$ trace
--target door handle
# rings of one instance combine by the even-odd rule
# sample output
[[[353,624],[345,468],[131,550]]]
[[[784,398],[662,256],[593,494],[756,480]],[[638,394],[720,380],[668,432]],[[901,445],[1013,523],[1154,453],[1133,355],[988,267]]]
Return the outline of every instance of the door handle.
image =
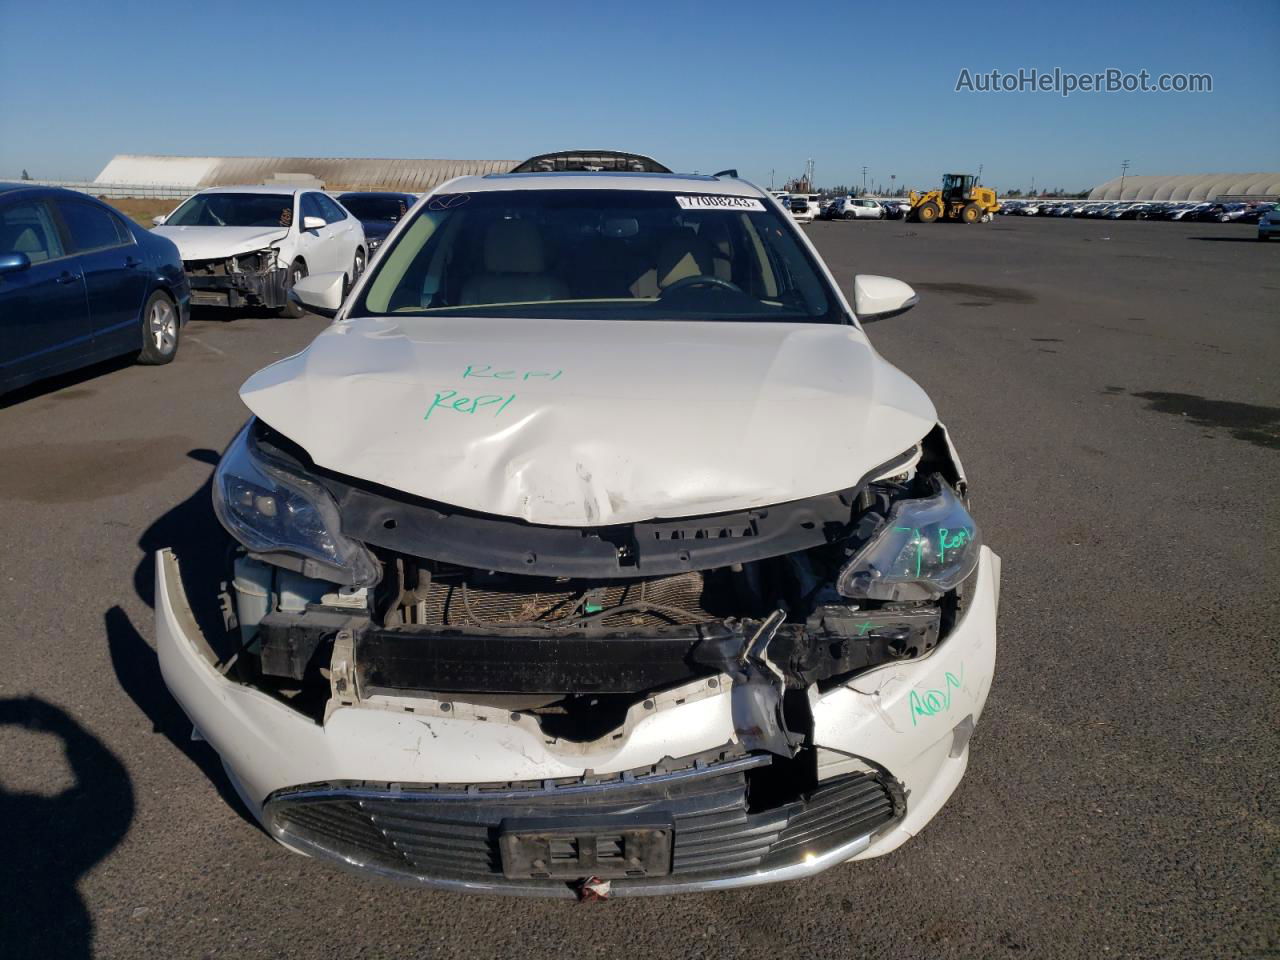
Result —
[[[142,261],[132,256],[127,256],[123,265],[127,268],[135,268],[141,266]]]
[[[60,284],[72,283],[82,279],[81,275],[64,270],[56,279],[56,282]]]

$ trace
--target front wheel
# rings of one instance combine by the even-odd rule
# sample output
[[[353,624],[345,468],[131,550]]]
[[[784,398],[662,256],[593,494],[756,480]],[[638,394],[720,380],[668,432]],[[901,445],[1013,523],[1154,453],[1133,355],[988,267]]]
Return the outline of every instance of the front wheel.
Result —
[[[137,358],[138,363],[149,365],[162,365],[172,361],[177,353],[180,333],[178,311],[173,301],[164,291],[155,291],[148,299],[142,313],[142,336],[143,344]]]
[[[920,206],[917,211],[917,217],[920,222],[926,223],[930,223],[935,221],[940,217],[941,211],[937,204],[930,202]]]
[[[291,266],[286,277],[284,291],[287,303],[278,310],[278,316],[289,318],[300,318],[305,314],[305,310],[298,304],[289,299],[289,294],[296,283],[307,276],[307,269],[305,263],[300,260],[295,260]]]

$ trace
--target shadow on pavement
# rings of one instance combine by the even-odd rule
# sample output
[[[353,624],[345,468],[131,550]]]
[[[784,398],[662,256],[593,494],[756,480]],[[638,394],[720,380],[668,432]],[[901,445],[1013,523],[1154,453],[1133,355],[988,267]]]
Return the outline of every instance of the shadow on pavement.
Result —
[[[8,837],[4,867],[0,872],[0,931],[4,955],[12,957],[91,957],[93,924],[77,888],[78,879],[109,854],[126,835],[135,811],[133,785],[121,761],[99,740],[58,707],[36,698],[0,699],[0,726],[17,726],[34,733],[50,734],[60,739],[75,783],[56,795],[14,792],[0,787],[0,817]]]
[[[200,629],[219,656],[229,655],[238,645],[238,634],[228,631],[218,597],[231,574],[230,560],[233,543],[218,521],[211,505],[211,477],[187,498],[154,521],[138,540],[144,554],[133,574],[136,594],[154,610],[155,604],[155,556],[160,549],[171,548],[179,559],[183,586]],[[165,686],[156,654],[121,607],[114,606],[104,614],[111,659],[120,686],[150,720],[154,731],[164,736],[214,784],[222,797],[243,819],[257,827],[257,822],[230,785],[213,748],[191,739],[192,724]],[[199,462],[216,465],[221,455],[212,449],[193,449],[186,455]]]
[[[1186,238],[1193,241],[1209,242],[1222,242],[1239,243],[1260,244],[1264,242],[1259,240],[1255,237],[1235,237],[1213,236],[1195,236]]]
[[[257,827],[257,822],[242,802],[227,778],[215,751],[206,744],[191,739],[192,725],[180,706],[173,698],[164,682],[155,653],[121,608],[112,606],[104,616],[110,656],[119,685],[150,721],[153,732],[162,735],[215,785],[222,799],[246,821]]]
[[[216,600],[219,584],[229,576],[229,553],[233,544],[214,514],[211,497],[212,481],[211,477],[189,497],[156,519],[142,534],[138,544],[144,554],[134,574],[135,591],[143,601],[154,608],[155,555],[160,549],[171,548],[179,559],[184,586],[200,627],[209,630],[208,639],[220,653],[219,633],[223,631],[220,609]],[[216,465],[221,456],[217,451],[202,448],[189,451],[187,457],[202,463]]]
[[[77,387],[99,377],[133,366],[135,362],[136,352],[102,361],[20,387],[11,392],[0,395],[0,410],[23,403],[69,388]],[[81,397],[89,395],[93,392],[91,387],[74,390],[74,396]]]

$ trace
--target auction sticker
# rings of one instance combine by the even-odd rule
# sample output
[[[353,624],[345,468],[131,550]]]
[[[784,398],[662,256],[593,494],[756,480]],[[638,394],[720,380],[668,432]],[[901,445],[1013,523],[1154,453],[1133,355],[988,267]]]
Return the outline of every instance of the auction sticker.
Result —
[[[761,201],[754,198],[724,195],[698,195],[694,196],[676,195],[675,198],[680,208],[688,210],[742,210],[756,212],[763,212],[765,208]]]

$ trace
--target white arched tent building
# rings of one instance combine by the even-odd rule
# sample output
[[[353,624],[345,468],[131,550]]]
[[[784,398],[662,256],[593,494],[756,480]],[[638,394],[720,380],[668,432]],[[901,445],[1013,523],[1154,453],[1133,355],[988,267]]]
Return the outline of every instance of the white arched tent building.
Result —
[[[1089,201],[1209,201],[1229,198],[1235,200],[1280,200],[1280,173],[1245,173],[1241,174],[1209,174],[1119,177],[1092,189],[1089,196]]]
[[[104,187],[121,184],[183,188],[191,192],[207,187],[261,183],[309,178],[330,189],[376,189],[424,192],[453,177],[507,172],[515,166],[515,161],[430,159],[266,157],[213,157],[134,155],[115,155],[93,182]]]

